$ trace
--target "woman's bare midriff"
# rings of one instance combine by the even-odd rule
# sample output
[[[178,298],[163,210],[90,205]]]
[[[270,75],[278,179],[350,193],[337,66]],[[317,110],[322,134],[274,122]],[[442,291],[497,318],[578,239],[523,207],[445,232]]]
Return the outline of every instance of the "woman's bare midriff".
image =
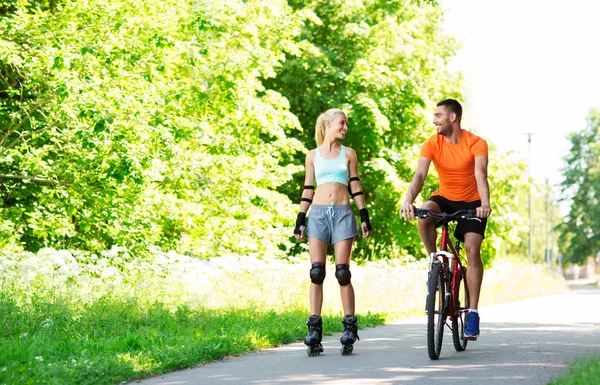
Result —
[[[312,204],[315,205],[331,205],[332,203],[335,205],[344,205],[350,203],[348,190],[348,186],[346,185],[334,182],[330,182],[318,186],[315,193]]]

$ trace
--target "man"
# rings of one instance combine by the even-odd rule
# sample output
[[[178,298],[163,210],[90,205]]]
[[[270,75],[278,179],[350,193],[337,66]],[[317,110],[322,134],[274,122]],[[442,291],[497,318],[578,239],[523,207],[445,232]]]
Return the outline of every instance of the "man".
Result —
[[[421,206],[437,213],[444,212],[450,213],[465,209],[476,209],[476,218],[458,220],[455,237],[463,242],[468,259],[467,282],[469,289],[471,307],[467,316],[467,326],[464,337],[471,339],[479,336],[479,324],[478,303],[483,274],[483,265],[481,257],[481,248],[488,217],[491,213],[489,187],[487,176],[488,156],[488,147],[485,140],[461,128],[462,107],[459,102],[453,99],[447,99],[437,104],[433,122],[438,132],[422,145],[416,172],[409,187],[407,195],[399,213],[405,219],[414,219],[415,213],[413,203],[422,188],[432,161],[438,173],[440,182],[439,189]],[[433,218],[419,220],[418,229],[428,254],[436,251],[436,242],[437,234]]]

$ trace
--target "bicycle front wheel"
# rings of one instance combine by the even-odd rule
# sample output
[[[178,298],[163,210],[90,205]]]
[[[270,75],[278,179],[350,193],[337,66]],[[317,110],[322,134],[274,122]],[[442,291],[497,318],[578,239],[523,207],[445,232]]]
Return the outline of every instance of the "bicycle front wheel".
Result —
[[[444,312],[444,284],[442,264],[434,264],[430,272],[428,283],[428,292],[426,300],[427,322],[427,344],[429,357],[433,360],[438,359],[441,351],[446,314]]]
[[[468,288],[466,284],[466,267],[462,271],[457,271],[455,294],[456,292],[455,304],[458,317],[452,317],[452,329],[453,343],[456,351],[465,351],[468,341],[465,337],[466,317],[469,307],[469,299]]]

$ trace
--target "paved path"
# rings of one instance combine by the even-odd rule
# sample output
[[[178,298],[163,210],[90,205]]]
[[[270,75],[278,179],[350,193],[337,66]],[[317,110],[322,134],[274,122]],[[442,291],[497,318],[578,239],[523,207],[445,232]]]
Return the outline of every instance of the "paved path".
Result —
[[[450,330],[446,329],[440,360],[432,361],[428,358],[425,342],[425,321],[421,318],[359,331],[361,339],[355,346],[355,353],[350,356],[340,356],[339,351],[339,334],[324,338],[325,351],[321,356],[309,358],[302,343],[297,343],[229,359],[214,363],[141,381],[142,385],[258,385],[275,384],[298,385],[303,384],[322,385],[461,384],[483,384],[487,385],[510,384],[546,384],[553,378],[565,372],[569,362],[578,357],[591,353],[600,354],[600,290],[592,287],[575,286],[572,293],[530,299],[481,309],[481,336],[478,341],[469,343],[465,352],[456,352],[453,347]]]

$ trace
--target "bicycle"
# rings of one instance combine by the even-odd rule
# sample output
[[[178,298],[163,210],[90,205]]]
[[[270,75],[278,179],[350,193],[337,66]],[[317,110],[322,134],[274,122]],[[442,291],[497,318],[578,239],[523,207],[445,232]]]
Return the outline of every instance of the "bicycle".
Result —
[[[452,332],[454,346],[456,351],[465,351],[469,339],[465,335],[466,322],[469,305],[469,295],[466,279],[467,268],[462,263],[460,253],[461,249],[461,242],[457,239],[455,245],[450,241],[448,228],[450,223],[461,218],[467,219],[476,217],[476,210],[460,210],[452,214],[442,213],[438,214],[428,209],[415,208],[415,218],[425,218],[430,217],[442,221],[442,230],[439,250],[430,255],[430,259],[427,286],[426,308],[427,318],[427,344],[429,357],[433,360],[438,359],[441,351],[444,329],[444,325],[448,326]],[[451,326],[447,324],[447,317],[451,318]],[[475,341],[478,338],[470,338]]]

